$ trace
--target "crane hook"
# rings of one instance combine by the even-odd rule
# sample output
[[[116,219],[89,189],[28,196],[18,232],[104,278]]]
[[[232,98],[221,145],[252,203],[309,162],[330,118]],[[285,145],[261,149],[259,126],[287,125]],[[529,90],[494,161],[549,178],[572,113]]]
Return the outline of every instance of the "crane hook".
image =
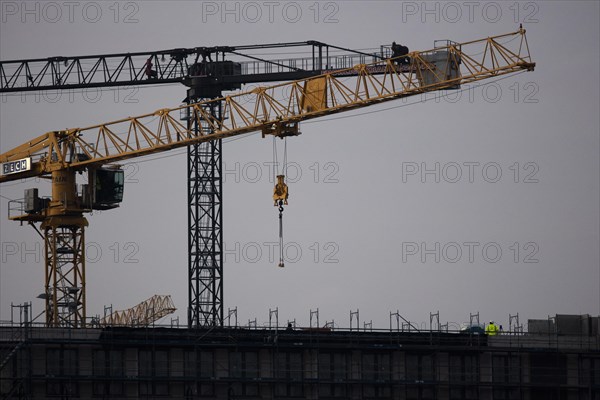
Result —
[[[283,199],[278,201],[279,209],[278,207],[279,213],[279,236],[280,258],[278,266],[278,267],[283,268],[284,268],[284,251],[283,246],[284,248],[283,233],[283,213],[284,209],[283,207],[284,203]]]
[[[284,180],[286,175],[277,175],[277,183],[275,186],[273,196],[274,206],[278,206],[279,216],[279,234],[280,256],[280,260],[278,266],[282,268],[284,267],[283,230],[283,214],[284,208],[283,206],[288,204],[287,200],[289,195],[288,191],[288,187]]]

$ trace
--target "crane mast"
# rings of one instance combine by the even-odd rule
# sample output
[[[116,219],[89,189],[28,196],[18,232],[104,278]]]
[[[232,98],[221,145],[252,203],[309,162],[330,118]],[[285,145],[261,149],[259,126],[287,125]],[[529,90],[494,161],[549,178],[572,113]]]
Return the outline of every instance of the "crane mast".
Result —
[[[46,291],[46,318],[49,326],[84,326],[86,318],[84,232],[88,222],[83,215],[91,210],[115,208],[123,199],[123,172],[109,165],[116,162],[188,146],[188,167],[204,169],[190,175],[189,196],[199,200],[202,204],[191,204],[196,213],[211,213],[214,225],[209,236],[193,238],[190,250],[207,268],[199,269],[200,275],[190,274],[190,298],[202,292],[207,297],[197,296],[199,302],[188,317],[197,324],[219,324],[219,315],[222,321],[222,305],[214,301],[222,294],[222,272],[219,268],[222,238],[222,216],[220,190],[221,139],[261,130],[263,136],[285,137],[299,135],[298,124],[303,121],[370,106],[397,99],[438,90],[457,89],[462,85],[521,71],[532,71],[535,67],[530,55],[524,28],[515,32],[464,43],[448,42],[431,50],[410,52],[408,56],[389,59],[345,69],[330,70],[323,74],[276,85],[255,88],[249,92],[220,97],[196,87],[190,89],[188,104],[144,115],[82,128],[50,132],[0,155],[4,173],[0,178],[0,183],[35,176],[52,176],[52,198],[49,202],[32,193],[18,215],[10,215],[12,220],[40,223],[45,243]],[[88,186],[77,194],[75,178],[77,172],[88,173]],[[183,123],[179,117],[182,112],[186,117]]]
[[[217,326],[222,325],[224,315],[223,300],[223,207],[222,189],[223,185],[222,172],[222,142],[221,139],[188,145],[187,156],[188,180],[187,184],[188,194],[188,327]],[[223,121],[223,102],[218,100],[208,102],[201,106],[203,113],[209,118],[194,118],[190,109],[185,110],[187,129],[196,136],[209,136],[215,133],[215,126],[208,121]]]

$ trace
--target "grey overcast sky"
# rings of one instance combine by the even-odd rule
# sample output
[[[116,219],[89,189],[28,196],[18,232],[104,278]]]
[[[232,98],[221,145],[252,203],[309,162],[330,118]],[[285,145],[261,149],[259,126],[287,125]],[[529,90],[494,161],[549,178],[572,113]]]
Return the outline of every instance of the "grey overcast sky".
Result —
[[[320,309],[320,322],[335,320],[336,326],[349,327],[349,311],[360,309],[360,323],[373,321],[373,327],[388,328],[390,310],[420,324],[429,321],[429,313],[440,311],[440,321],[455,327],[477,312],[508,327],[508,315],[519,313],[522,321],[557,314],[600,314],[599,205],[599,38],[600,2],[592,1],[462,2],[362,1],[233,2],[191,1],[3,2],[0,29],[1,60],[168,49],[172,48],[316,40],[350,48],[372,51],[395,40],[415,50],[432,48],[434,39],[466,41],[513,31],[523,22],[537,69],[455,94],[450,98],[430,96],[382,105],[302,124],[302,136],[288,140],[288,161],[292,163],[289,204],[284,217],[288,262],[284,269],[277,268],[277,259],[269,254],[278,232],[268,164],[272,161],[272,141],[253,134],[224,144],[225,309],[237,307],[240,324],[256,317],[259,325],[268,322],[268,311],[278,306],[280,323],[295,318],[300,325],[308,325],[310,310]],[[186,160],[183,150],[128,162],[124,204],[118,209],[88,216],[88,315],[101,314],[105,304],[124,310],[155,294],[171,294],[184,323],[187,305]],[[95,124],[179,104],[186,90],[177,84],[150,88],[0,96],[0,153],[47,131]],[[1,185],[0,321],[10,319],[10,304],[32,301],[36,315],[44,306],[36,296],[43,291],[42,243],[32,228],[6,220],[8,199],[22,198],[24,188],[39,187],[42,195],[50,195],[48,183],[32,181]],[[454,180],[457,164],[462,176]]]

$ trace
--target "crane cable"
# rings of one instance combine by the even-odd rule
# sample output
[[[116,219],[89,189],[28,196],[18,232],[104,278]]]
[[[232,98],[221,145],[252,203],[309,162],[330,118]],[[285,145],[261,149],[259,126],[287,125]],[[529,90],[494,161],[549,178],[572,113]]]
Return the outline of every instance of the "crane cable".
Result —
[[[287,186],[284,181],[285,176],[287,172],[287,138],[283,137],[284,143],[283,160],[280,172],[278,167],[279,167],[277,147],[276,141],[278,137],[274,136],[273,139],[273,176],[276,177],[277,181],[275,185],[273,197],[274,202],[274,206],[278,206],[279,216],[279,244],[280,250],[279,252],[280,258],[278,266],[283,269],[284,265],[284,251],[283,228],[283,217],[284,205],[287,205],[288,191]]]

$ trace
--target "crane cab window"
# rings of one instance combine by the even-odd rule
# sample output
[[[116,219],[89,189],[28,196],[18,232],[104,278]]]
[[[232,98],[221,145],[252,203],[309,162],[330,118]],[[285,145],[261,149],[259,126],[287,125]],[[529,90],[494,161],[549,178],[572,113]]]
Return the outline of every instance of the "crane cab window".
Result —
[[[94,205],[94,209],[105,209],[117,207],[119,203],[123,201],[124,185],[124,170],[117,170],[99,169],[95,171],[95,176]]]

